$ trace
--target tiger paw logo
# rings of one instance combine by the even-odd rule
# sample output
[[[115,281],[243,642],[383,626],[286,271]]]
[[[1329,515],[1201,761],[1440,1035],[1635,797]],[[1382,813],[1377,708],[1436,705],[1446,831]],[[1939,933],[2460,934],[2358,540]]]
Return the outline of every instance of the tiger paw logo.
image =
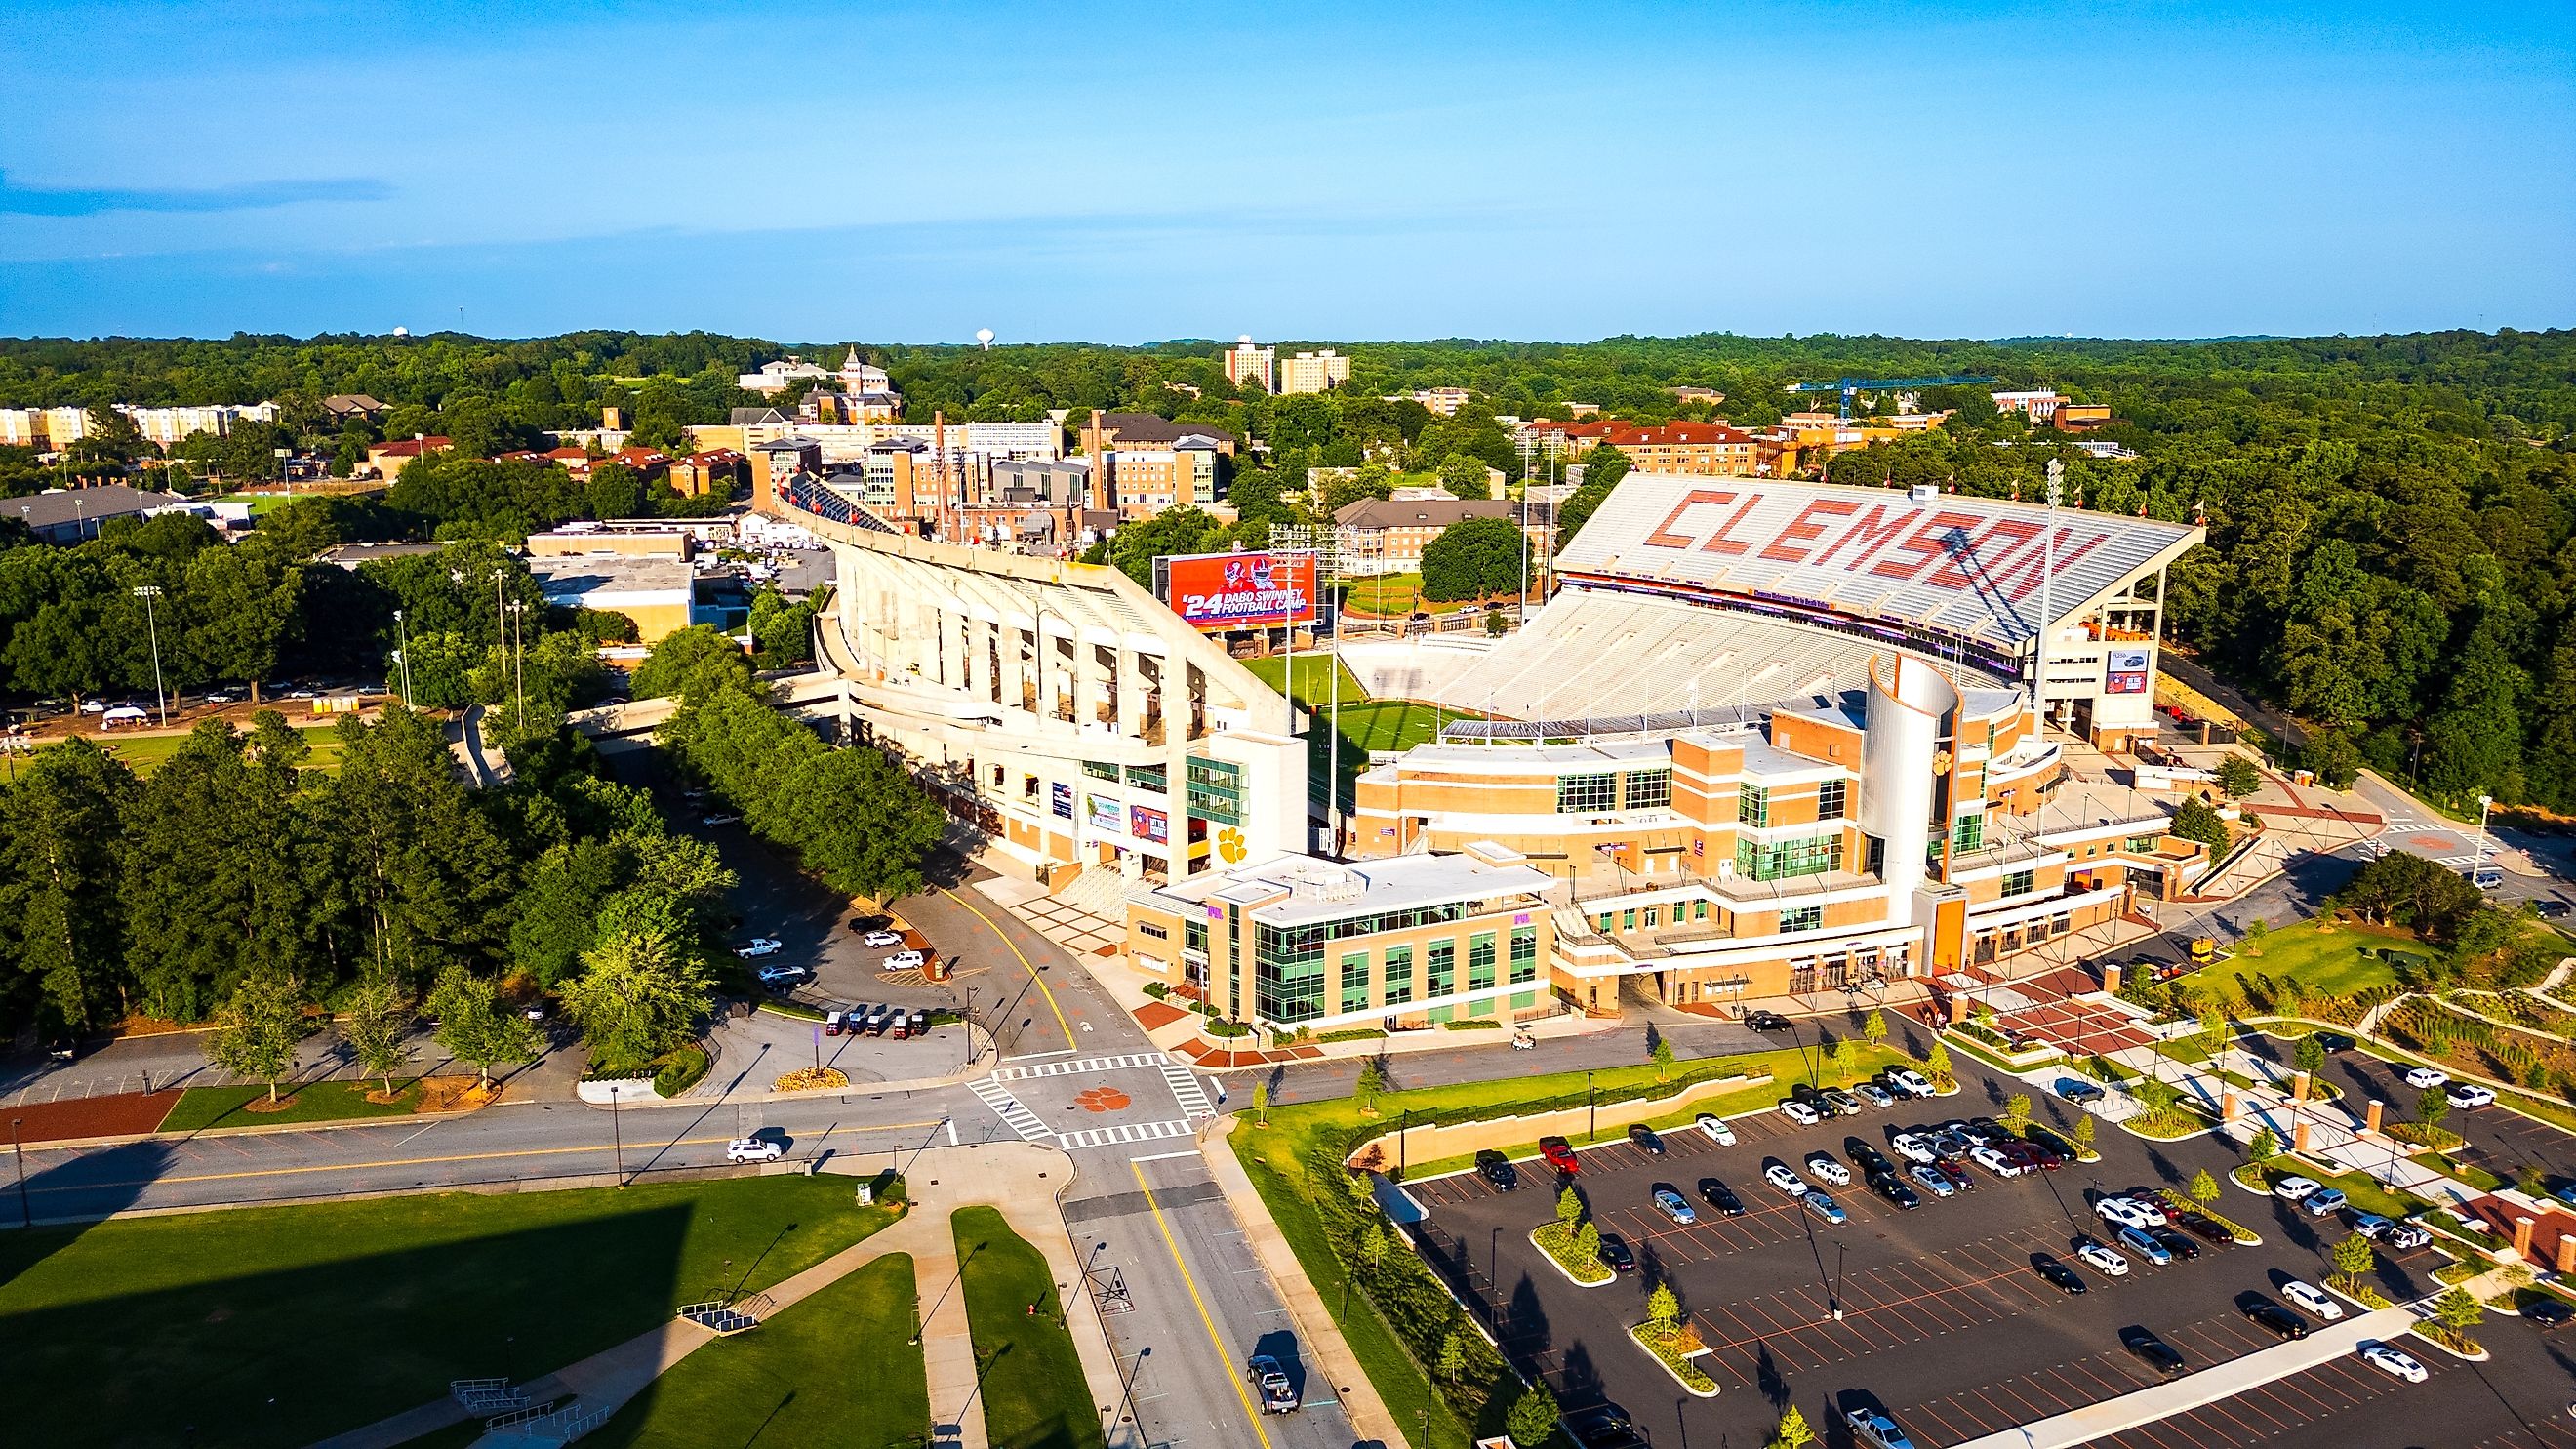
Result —
[[[1123,1110],[1132,1104],[1128,1094],[1116,1088],[1105,1086],[1095,1086],[1084,1091],[1075,1098],[1076,1104],[1086,1111],[1097,1114]]]
[[[1219,830],[1216,837],[1216,846],[1219,857],[1227,864],[1241,863],[1249,852],[1240,829],[1226,827]]]

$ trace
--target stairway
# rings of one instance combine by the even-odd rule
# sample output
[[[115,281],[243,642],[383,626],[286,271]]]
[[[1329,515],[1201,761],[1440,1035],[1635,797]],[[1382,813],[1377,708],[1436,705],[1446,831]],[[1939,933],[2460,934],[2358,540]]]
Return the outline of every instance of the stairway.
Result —
[[[1116,924],[1123,931],[1126,918],[1126,882],[1115,867],[1090,866],[1084,868],[1072,882],[1054,893],[1057,900],[1085,913]]]

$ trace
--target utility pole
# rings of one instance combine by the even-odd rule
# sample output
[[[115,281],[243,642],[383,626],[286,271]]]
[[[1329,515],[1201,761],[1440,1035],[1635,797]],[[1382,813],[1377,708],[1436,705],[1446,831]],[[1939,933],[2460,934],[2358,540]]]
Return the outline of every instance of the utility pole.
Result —
[[[516,642],[511,650],[516,691],[516,714],[518,731],[525,733],[524,651],[524,602],[512,601],[507,606],[510,617],[510,634]]]
[[[145,601],[147,610],[147,627],[151,642],[157,706],[162,727],[168,727],[167,695],[163,687],[161,665],[157,642],[157,623],[154,602],[164,591],[157,585],[144,585],[132,589],[132,593]]]
[[[399,673],[401,697],[406,708],[412,704],[410,663],[408,658],[407,629],[404,610],[397,607],[394,611],[398,632],[398,646],[396,657]]]

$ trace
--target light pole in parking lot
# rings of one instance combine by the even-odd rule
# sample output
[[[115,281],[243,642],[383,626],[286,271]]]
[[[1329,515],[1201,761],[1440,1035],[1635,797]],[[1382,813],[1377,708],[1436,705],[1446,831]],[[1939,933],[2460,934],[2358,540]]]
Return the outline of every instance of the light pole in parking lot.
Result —
[[[1593,1073],[1590,1069],[1585,1072],[1586,1080],[1587,1104],[1588,1121],[1587,1126],[1587,1141],[1597,1135],[1597,1103],[1594,1092]]]
[[[165,729],[168,725],[167,694],[163,687],[160,659],[157,642],[157,624],[155,601],[164,593],[158,585],[144,585],[132,588],[131,592],[144,600],[147,612],[147,629],[151,644],[157,704],[161,724]]]
[[[616,1186],[620,1191],[628,1184],[623,1171],[622,1148],[622,1129],[619,1114],[619,1105],[623,1092],[617,1089],[618,1084],[612,1082],[610,1093],[613,1148],[615,1154]]]
[[[974,1028],[972,1006],[974,987],[964,987],[963,1020],[965,1043],[965,1064],[971,1066],[979,1054],[973,1036]]]

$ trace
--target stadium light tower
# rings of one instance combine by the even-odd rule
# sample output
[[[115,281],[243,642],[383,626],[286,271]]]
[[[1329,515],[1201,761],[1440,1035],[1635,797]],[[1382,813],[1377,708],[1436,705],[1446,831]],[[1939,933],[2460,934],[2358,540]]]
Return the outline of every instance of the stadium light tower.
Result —
[[[2044,727],[2047,721],[2047,708],[2044,695],[2046,681],[2045,672],[2053,600],[2054,546],[2057,512],[2063,496],[2063,465],[2059,459],[2050,459],[2046,466],[2045,500],[2048,512],[2043,531],[2043,565],[2040,583],[2039,620],[2035,638],[2032,678],[2032,703]]]

